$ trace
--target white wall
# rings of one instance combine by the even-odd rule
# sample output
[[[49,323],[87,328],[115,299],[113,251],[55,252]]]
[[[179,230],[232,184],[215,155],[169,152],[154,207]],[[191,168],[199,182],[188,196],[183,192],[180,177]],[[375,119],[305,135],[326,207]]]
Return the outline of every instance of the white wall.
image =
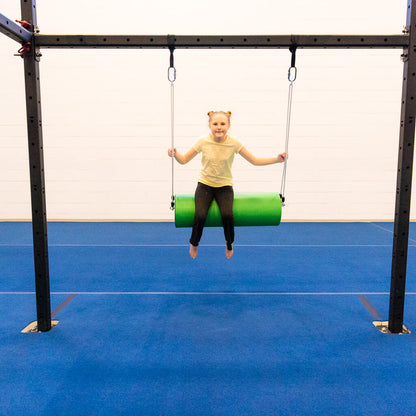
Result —
[[[48,219],[170,219],[171,162],[165,153],[170,144],[169,83],[167,79],[168,50],[54,50],[42,49],[41,77],[45,156]],[[300,50],[297,54],[298,77],[295,84],[284,219],[291,220],[393,219],[394,207],[402,76],[401,50]],[[259,0],[243,7],[240,1],[194,2],[187,0],[142,2],[122,0],[116,3],[107,0],[73,1],[43,0],[37,4],[39,29],[45,34],[291,34],[400,34],[405,21],[406,0],[393,0],[335,2],[331,0],[297,1]],[[266,156],[283,150],[284,144],[290,53],[285,50],[176,50],[177,79],[175,83],[176,105],[176,147],[185,152],[197,138],[207,132],[207,111],[213,109],[231,110],[233,114],[231,134],[236,135],[255,155]],[[30,219],[30,199],[22,59],[13,56],[19,45],[5,36],[0,36],[0,219]],[[236,192],[279,191],[282,166],[254,167],[237,156],[234,168]],[[198,158],[185,166],[175,165],[175,189],[177,193],[193,193],[200,163]],[[0,12],[11,18],[20,18],[20,1],[3,0]],[[410,217],[416,218],[414,203]]]

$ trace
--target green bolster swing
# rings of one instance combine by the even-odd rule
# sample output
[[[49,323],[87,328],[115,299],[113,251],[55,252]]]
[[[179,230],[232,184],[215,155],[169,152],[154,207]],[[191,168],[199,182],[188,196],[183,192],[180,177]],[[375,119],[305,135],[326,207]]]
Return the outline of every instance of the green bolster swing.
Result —
[[[282,203],[279,193],[241,193],[234,196],[233,213],[235,226],[268,226],[280,224]],[[175,195],[175,227],[192,227],[195,210],[194,194],[187,194],[185,195]],[[214,200],[209,210],[205,225],[209,227],[215,227],[222,226],[222,221],[218,206],[215,200]]]

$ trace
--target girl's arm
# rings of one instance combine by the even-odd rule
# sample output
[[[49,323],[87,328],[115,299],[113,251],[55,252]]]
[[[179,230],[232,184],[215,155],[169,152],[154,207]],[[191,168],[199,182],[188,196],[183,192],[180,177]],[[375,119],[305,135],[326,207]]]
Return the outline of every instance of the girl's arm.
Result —
[[[183,155],[177,152],[176,148],[172,149],[168,149],[168,155],[171,157],[175,157],[176,161],[181,164],[185,164],[187,163],[195,157],[198,153],[192,148],[185,154]]]
[[[252,154],[244,147],[242,147],[239,153],[240,155],[253,165],[260,166],[284,162],[287,158],[287,154],[286,153],[282,153],[277,156],[278,157],[265,158],[261,158],[257,157]]]

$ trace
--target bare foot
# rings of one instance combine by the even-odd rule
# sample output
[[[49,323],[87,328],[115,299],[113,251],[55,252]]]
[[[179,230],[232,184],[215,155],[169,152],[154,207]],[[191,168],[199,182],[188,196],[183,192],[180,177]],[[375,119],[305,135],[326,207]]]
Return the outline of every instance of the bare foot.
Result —
[[[189,253],[191,257],[191,258],[195,259],[197,257],[198,251],[198,247],[191,244],[190,247]]]
[[[227,259],[230,259],[233,255],[233,250],[231,247],[231,251],[230,249],[229,251],[227,247],[225,253]]]

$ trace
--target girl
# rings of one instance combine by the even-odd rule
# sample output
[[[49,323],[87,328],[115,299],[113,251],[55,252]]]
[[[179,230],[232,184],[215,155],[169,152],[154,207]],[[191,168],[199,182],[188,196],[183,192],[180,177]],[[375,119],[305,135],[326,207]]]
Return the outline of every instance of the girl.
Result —
[[[233,254],[234,228],[233,209],[234,194],[231,169],[235,154],[238,153],[250,163],[257,166],[266,165],[284,162],[287,157],[286,153],[281,153],[277,157],[265,158],[254,157],[237,139],[230,137],[227,133],[230,127],[231,112],[217,111],[208,111],[210,134],[199,139],[186,154],[179,154],[176,149],[168,149],[168,155],[175,158],[180,164],[186,164],[195,157],[198,153],[202,152],[202,166],[195,194],[195,213],[190,241],[190,256],[195,259],[198,253],[198,245],[202,235],[203,229],[210,205],[215,198],[221,214],[226,242],[226,249],[225,254],[227,259],[231,258]]]

